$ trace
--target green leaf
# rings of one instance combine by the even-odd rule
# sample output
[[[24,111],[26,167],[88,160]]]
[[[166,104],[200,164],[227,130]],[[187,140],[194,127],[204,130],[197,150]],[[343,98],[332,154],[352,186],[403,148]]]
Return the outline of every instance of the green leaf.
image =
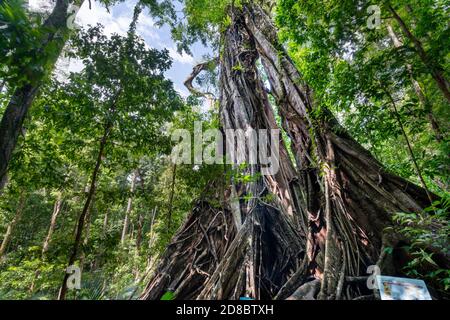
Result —
[[[162,296],[160,300],[174,300],[175,298],[174,293],[170,291],[167,292]]]

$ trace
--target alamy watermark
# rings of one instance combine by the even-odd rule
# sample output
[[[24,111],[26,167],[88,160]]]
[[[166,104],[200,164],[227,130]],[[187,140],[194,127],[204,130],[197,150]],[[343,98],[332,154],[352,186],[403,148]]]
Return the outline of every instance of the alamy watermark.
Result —
[[[368,29],[374,29],[378,28],[381,24],[381,10],[379,6],[377,5],[369,5],[367,9],[367,13],[369,16],[367,20],[367,25]]]
[[[380,275],[381,275],[381,270],[379,266],[377,265],[369,265],[366,272],[367,274],[371,274],[368,278],[366,283],[367,287],[367,288],[372,290],[374,289],[378,289],[378,285],[376,277]]]
[[[46,16],[50,14],[55,4],[51,4],[49,1],[41,0],[24,0],[21,4],[24,11],[28,12],[32,12],[41,16]],[[78,27],[75,22],[76,15],[77,15],[81,7],[73,3],[69,3],[67,10],[66,21],[66,25],[69,30],[77,29]],[[0,24],[0,30],[8,28],[8,24]]]
[[[210,129],[203,131],[201,122],[197,120],[194,124],[194,134],[192,139],[190,131],[185,129],[177,129],[172,132],[172,141],[178,143],[172,150],[171,157],[173,164],[193,164],[197,165],[206,164],[222,164],[239,165],[243,164],[254,165],[261,165],[261,175],[273,175],[277,173],[279,169],[279,153],[280,133],[280,129],[260,129],[256,130],[250,127],[245,130],[241,129],[225,129],[224,133],[217,129]]]
[[[75,19],[77,14],[80,9],[80,7],[74,4],[70,4],[68,9],[67,28],[71,30],[78,28],[77,27],[77,25],[75,23]]]
[[[67,278],[66,284],[67,288],[71,290],[76,289],[78,290],[81,289],[81,271],[79,267],[75,265],[67,266],[66,273],[71,275]]]

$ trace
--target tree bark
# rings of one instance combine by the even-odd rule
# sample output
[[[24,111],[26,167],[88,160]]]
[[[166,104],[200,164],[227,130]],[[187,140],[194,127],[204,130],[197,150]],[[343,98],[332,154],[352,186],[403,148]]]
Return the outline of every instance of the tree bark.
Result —
[[[227,191],[225,207],[216,209],[211,203],[222,202],[221,187],[221,179],[212,182],[206,189],[214,193],[199,200],[184,226],[180,229],[166,253],[157,273],[150,282],[142,298],[158,299],[167,291],[174,291],[176,297],[181,299],[210,298],[217,299],[232,298],[236,299],[244,295],[258,299],[271,297],[303,259],[302,238],[294,229],[294,207],[288,200],[292,196],[285,176],[293,173],[293,168],[285,162],[277,175],[265,178],[261,177],[249,184],[235,183],[234,188],[235,192]],[[224,36],[227,44],[220,66],[221,70],[221,122],[224,129],[245,129],[249,126],[261,129],[276,128],[274,115],[266,96],[260,96],[264,90],[263,83],[256,70],[257,55],[254,44],[243,26],[244,20],[240,17],[235,25],[228,30]],[[268,203],[262,199],[273,189],[280,196],[281,202]],[[245,173],[255,176],[260,170],[260,165],[250,165]],[[245,146],[237,145],[236,152],[246,152]],[[249,201],[239,200],[246,196],[251,196]],[[237,71],[236,65],[242,66],[243,71]],[[287,153],[283,148],[282,156],[287,158]],[[238,207],[228,205],[235,202]]]
[[[12,153],[17,143],[18,137],[22,130],[22,126],[31,104],[37,94],[38,88],[35,86],[29,85],[25,85],[16,89],[11,99],[4,112],[0,125],[0,191],[4,187],[7,181],[7,168],[11,159]]]
[[[93,211],[95,207],[95,192],[84,220],[85,227],[85,233],[82,242],[82,248],[84,249],[88,244],[89,239],[90,235],[91,222],[92,220]],[[85,250],[81,250],[80,256],[79,259],[79,263],[80,273],[82,273],[84,269],[86,255],[85,254]],[[92,263],[91,266],[92,268]]]
[[[419,212],[430,203],[426,191],[401,178],[386,172],[381,164],[345,132],[328,110],[322,106],[316,105],[311,91],[278,41],[276,30],[269,18],[264,12],[255,6],[248,6],[246,18],[247,24],[254,35],[261,58],[284,122],[284,126],[293,143],[294,154],[297,159],[300,179],[303,183],[309,179],[301,179],[302,171],[308,171],[314,174],[310,181],[318,181],[321,186],[312,196],[319,200],[307,211],[311,216],[310,240],[313,249],[309,253],[312,266],[310,272],[318,278],[322,279],[321,298],[326,299],[336,298],[340,274],[352,275],[363,274],[367,266],[376,262],[380,252],[382,231],[390,222],[390,214],[400,211],[407,212]],[[303,206],[308,209],[308,202],[303,202]],[[302,190],[308,190],[308,185],[304,185]],[[319,106],[321,113],[315,112]]]
[[[13,233],[17,224],[21,218],[23,214],[25,205],[26,203],[26,196],[24,191],[22,191],[20,195],[18,204],[15,215],[13,219],[8,226],[2,241],[0,248],[0,260],[2,260],[3,259],[7,249],[9,243],[10,243],[12,236]]]
[[[187,299],[196,297],[210,274],[212,274],[216,266],[216,261],[211,250],[214,250],[215,254],[219,256],[223,255],[228,247],[228,240],[231,241],[235,232],[233,223],[228,212],[221,212],[212,207],[207,198],[197,202],[192,212],[167,249],[161,262],[158,267],[158,272],[152,278],[145,291],[144,298],[149,299],[159,299],[168,291],[178,291],[178,296],[181,295]],[[209,247],[210,240],[206,240],[206,236],[214,239],[214,249]],[[207,226],[206,235],[202,230],[200,225]],[[182,286],[179,284],[183,282]]]

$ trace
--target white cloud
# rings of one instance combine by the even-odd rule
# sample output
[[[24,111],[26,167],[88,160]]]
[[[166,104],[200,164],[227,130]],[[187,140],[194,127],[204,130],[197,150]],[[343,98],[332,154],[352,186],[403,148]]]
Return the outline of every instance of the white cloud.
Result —
[[[138,21],[137,28],[136,30],[139,35],[145,39],[148,38],[156,40],[160,39],[158,32],[153,19],[147,14],[143,12],[140,16]]]
[[[92,1],[91,9],[89,9],[89,4],[86,0],[77,14],[76,23],[84,27],[88,25],[94,26],[98,23],[102,24],[105,28],[104,30],[105,34],[109,36],[114,33],[121,35],[126,35],[130,23],[132,19],[132,12],[129,12],[125,15],[121,15],[117,17],[113,17],[113,15],[107,11],[105,7],[102,6],[97,2]]]
[[[54,3],[50,0],[29,0],[28,5],[30,11],[39,13],[44,14],[49,14],[53,8],[54,7]]]
[[[83,62],[79,59],[70,59],[69,65],[68,70],[69,68],[69,72],[74,72],[76,73],[81,71],[84,67],[84,66]]]
[[[169,50],[169,56],[175,61],[184,64],[194,65],[194,58],[191,56],[183,52],[183,54],[181,54],[173,47],[167,48],[168,52]]]
[[[124,4],[119,10],[115,10],[116,7],[110,9],[110,13],[104,7],[97,2],[92,1],[92,9],[89,9],[88,2],[85,2],[78,13],[76,21],[80,26],[95,25],[100,22],[105,28],[105,33],[109,36],[114,33],[121,35],[126,35],[133,16],[134,4],[128,3]],[[137,34],[138,34],[145,39],[153,39],[158,40],[159,36],[153,19],[144,10],[139,17],[137,27]]]

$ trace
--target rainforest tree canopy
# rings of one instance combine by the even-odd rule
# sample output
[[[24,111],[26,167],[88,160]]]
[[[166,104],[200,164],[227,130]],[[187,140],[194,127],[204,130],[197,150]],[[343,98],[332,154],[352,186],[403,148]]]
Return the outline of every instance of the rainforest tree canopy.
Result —
[[[42,1],[37,9],[25,0],[3,0],[0,9],[0,299],[240,299],[324,299],[329,300],[380,299],[378,291],[367,284],[374,267],[383,275],[423,279],[434,299],[448,299],[450,287],[449,196],[450,39],[448,2],[439,0],[257,0],[104,0],[100,1],[66,0]],[[96,24],[79,23],[79,10],[104,10]],[[249,156],[242,161],[226,161],[224,150]],[[74,289],[69,270],[78,269],[81,279]],[[117,18],[113,10],[119,6],[126,9],[128,19]],[[259,142],[253,145],[238,137],[252,138],[251,128]],[[188,62],[190,73],[183,74],[179,64]],[[171,45],[160,44],[163,38],[170,38]],[[151,35],[150,24],[160,33]],[[199,47],[208,49],[199,57]],[[208,153],[217,161],[206,161]],[[145,29],[141,21],[151,21]],[[182,140],[184,148],[176,149]]]

